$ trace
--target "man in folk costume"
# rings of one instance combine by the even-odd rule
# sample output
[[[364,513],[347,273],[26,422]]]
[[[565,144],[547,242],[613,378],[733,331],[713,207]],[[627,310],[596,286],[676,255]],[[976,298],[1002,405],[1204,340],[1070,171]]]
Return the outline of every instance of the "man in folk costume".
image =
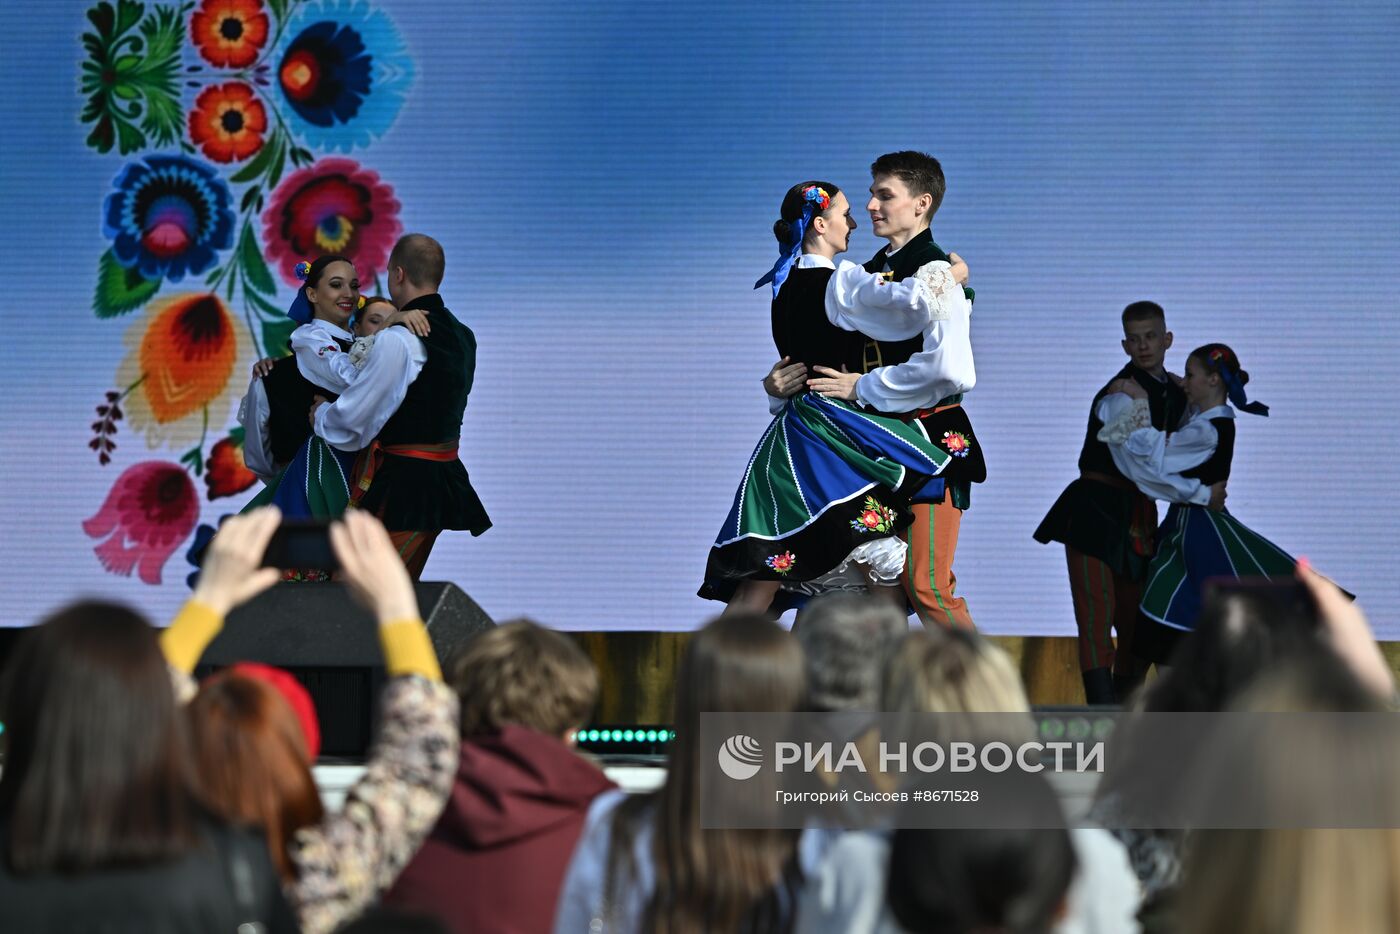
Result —
[[[312,416],[315,433],[341,450],[362,450],[351,489],[352,503],[375,514],[384,522],[413,578],[419,578],[437,536],[446,529],[482,534],[492,525],[458,456],[461,424],[474,376],[476,344],[473,332],[454,317],[438,292],[446,266],[442,246],[428,236],[413,233],[400,239],[390,254],[387,273],[391,298],[402,311],[419,309],[427,315],[431,333],[421,339],[405,327],[393,326],[381,331],[359,377],[334,403],[317,405]]]
[[[938,481],[944,485],[940,500],[912,505],[913,523],[902,533],[909,547],[902,584],[923,625],[975,628],[964,599],[955,595],[956,579],[952,567],[963,510],[970,506],[970,484],[985,481],[987,467],[961,400],[974,383],[970,343],[962,342],[960,351],[968,358],[959,369],[969,376],[949,394],[945,377],[951,346],[926,347],[923,335],[900,341],[865,341],[863,374],[842,373],[820,366],[807,386],[813,391],[857,402],[873,410],[920,421],[930,439],[953,457]],[[905,151],[880,156],[871,166],[873,180],[867,205],[875,234],[890,242],[864,266],[868,272],[883,272],[896,283],[913,275],[926,264],[950,258],[933,240],[929,222],[941,203],[947,185],[939,162],[925,153]]]

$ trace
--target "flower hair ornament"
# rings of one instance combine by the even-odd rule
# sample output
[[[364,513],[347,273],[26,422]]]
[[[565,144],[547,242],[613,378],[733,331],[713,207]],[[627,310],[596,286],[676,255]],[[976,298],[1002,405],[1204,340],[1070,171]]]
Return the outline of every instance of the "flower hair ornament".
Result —
[[[1237,373],[1238,363],[1232,352],[1222,347],[1217,347],[1208,352],[1206,362],[1209,367],[1219,374],[1226,387],[1228,399],[1235,408],[1246,413],[1267,417],[1269,413],[1269,407],[1261,402],[1248,400],[1243,383]]]
[[[310,303],[305,294],[305,288],[297,288],[295,297],[285,314],[299,325],[308,323],[313,318],[313,310]],[[303,260],[295,264],[293,272],[299,281],[304,282],[309,278],[311,263]]]
[[[814,216],[827,210],[831,204],[831,196],[825,189],[817,185],[810,185],[802,190],[803,211],[801,215],[791,223],[787,242],[779,245],[779,257],[773,268],[755,283],[755,289],[771,281],[775,298],[800,253],[805,234]]]

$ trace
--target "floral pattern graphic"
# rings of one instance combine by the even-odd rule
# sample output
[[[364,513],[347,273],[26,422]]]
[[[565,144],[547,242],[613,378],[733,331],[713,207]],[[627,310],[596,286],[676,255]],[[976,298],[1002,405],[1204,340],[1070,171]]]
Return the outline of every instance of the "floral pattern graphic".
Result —
[[[258,478],[245,464],[243,453],[244,433],[241,427],[233,430],[229,436],[214,444],[210,451],[205,476],[209,500],[235,495],[252,487]]]
[[[969,439],[962,432],[948,431],[943,434],[942,443],[951,455],[958,457],[967,457],[971,451],[972,445]]]
[[[189,116],[189,130],[191,139],[207,157],[217,162],[226,163],[246,159],[262,147],[268,120],[264,106],[254,95],[252,88],[241,82],[232,82],[204,89],[199,95]]]
[[[188,273],[199,274],[213,266],[218,252],[231,246],[234,221],[228,185],[207,166],[186,157],[152,155],[141,161],[128,164],[114,180],[114,190],[106,199],[103,212],[103,233],[113,240],[112,255],[118,265],[137,272],[146,280],[180,281]]]
[[[289,21],[284,40],[275,56],[277,83],[287,101],[286,116],[295,134],[309,146],[344,152],[366,145],[383,134],[396,118],[413,77],[413,65],[400,34],[386,14],[356,0],[323,2],[303,6]]]
[[[97,514],[83,524],[105,569],[158,585],[166,560],[193,532],[201,516],[200,485],[206,501],[238,496],[256,484],[243,459],[243,429],[227,427],[249,363],[256,357],[285,355],[293,322],[286,315],[295,262],[334,250],[354,257],[362,278],[373,282],[402,228],[393,187],[363,163],[328,154],[366,147],[390,130],[413,83],[416,68],[401,34],[388,15],[367,0],[100,0],[89,6],[79,68],[87,146],[124,157],[100,206],[101,231],[111,244],[97,259],[92,310],[101,320],[130,315],[114,386],[96,406],[88,443],[101,469],[118,463],[121,471]],[[141,435],[149,449],[174,451],[170,459],[123,463],[122,424]]]
[[[791,571],[795,565],[796,559],[792,552],[789,551],[784,553],[771,556],[766,559],[767,566],[779,574],[785,575]]]
[[[346,158],[328,158],[288,176],[274,193],[264,219],[264,238],[287,284],[298,285],[293,268],[299,259],[324,253],[339,253],[354,257],[362,282],[385,268],[390,250],[403,229],[398,214],[400,206],[391,188],[382,182],[377,174]]]
[[[215,67],[241,69],[253,64],[268,39],[269,21],[260,0],[204,0],[192,16],[190,25],[191,37],[201,57]]]
[[[146,461],[129,468],[117,480],[97,514],[82,524],[88,537],[101,540],[94,550],[102,565],[112,573],[129,577],[134,569],[143,582],[154,585],[161,583],[161,572],[167,560],[194,528],[199,514],[198,496],[186,470],[177,465],[160,461]]]
[[[863,532],[887,533],[893,531],[897,514],[895,510],[882,504],[872,496],[868,496],[865,500],[863,509],[859,516],[850,523],[853,529]]]

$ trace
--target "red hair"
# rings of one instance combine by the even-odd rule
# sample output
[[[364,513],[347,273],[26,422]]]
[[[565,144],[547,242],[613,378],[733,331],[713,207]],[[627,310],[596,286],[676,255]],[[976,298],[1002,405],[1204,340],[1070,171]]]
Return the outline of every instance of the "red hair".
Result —
[[[266,682],[229,670],[208,677],[187,709],[191,725],[196,770],[204,803],[227,820],[254,826],[265,834],[273,861],[285,880],[296,877],[289,855],[289,843],[298,829],[317,823],[325,814],[312,773],[306,738],[297,714],[278,690]]]

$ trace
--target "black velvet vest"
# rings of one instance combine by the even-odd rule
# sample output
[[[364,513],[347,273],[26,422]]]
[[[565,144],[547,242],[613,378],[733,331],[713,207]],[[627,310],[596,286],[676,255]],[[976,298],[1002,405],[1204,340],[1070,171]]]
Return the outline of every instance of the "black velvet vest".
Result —
[[[277,360],[263,381],[269,404],[268,440],[276,464],[288,464],[311,434],[309,414],[316,394],[333,402],[338,395],[307,380],[298,369],[295,356],[291,355]],[[348,350],[350,342],[337,339],[343,350]]]
[[[476,342],[473,333],[447,310],[440,295],[433,293],[405,303],[404,310],[421,309],[428,315],[431,333],[422,339],[427,352],[427,358],[418,376],[410,385],[402,403],[380,432],[378,439],[385,444],[427,444],[449,442],[458,439],[475,369]]]
[[[862,372],[862,351],[867,339],[861,333],[844,330],[830,323],[826,313],[825,300],[826,289],[834,270],[820,266],[792,270],[772,303],[772,333],[779,356],[790,357],[793,363],[805,363],[810,371],[818,365],[838,370],[844,365],[852,372]]]
[[[1214,418],[1209,421],[1217,431],[1218,441],[1215,450],[1205,462],[1181,473],[1185,477],[1198,479],[1206,486],[1229,480],[1236,434],[1234,418]]]
[[[1098,440],[1097,434],[1104,426],[1095,413],[1098,405],[1114,381],[1124,378],[1133,378],[1147,393],[1152,426],[1160,431],[1173,432],[1179,425],[1187,407],[1186,395],[1171,379],[1159,381],[1132,364],[1127,364],[1095,396],[1091,404],[1087,429],[1078,464],[1080,472],[1094,472],[1115,476],[1122,476],[1113,461],[1107,444]]]

